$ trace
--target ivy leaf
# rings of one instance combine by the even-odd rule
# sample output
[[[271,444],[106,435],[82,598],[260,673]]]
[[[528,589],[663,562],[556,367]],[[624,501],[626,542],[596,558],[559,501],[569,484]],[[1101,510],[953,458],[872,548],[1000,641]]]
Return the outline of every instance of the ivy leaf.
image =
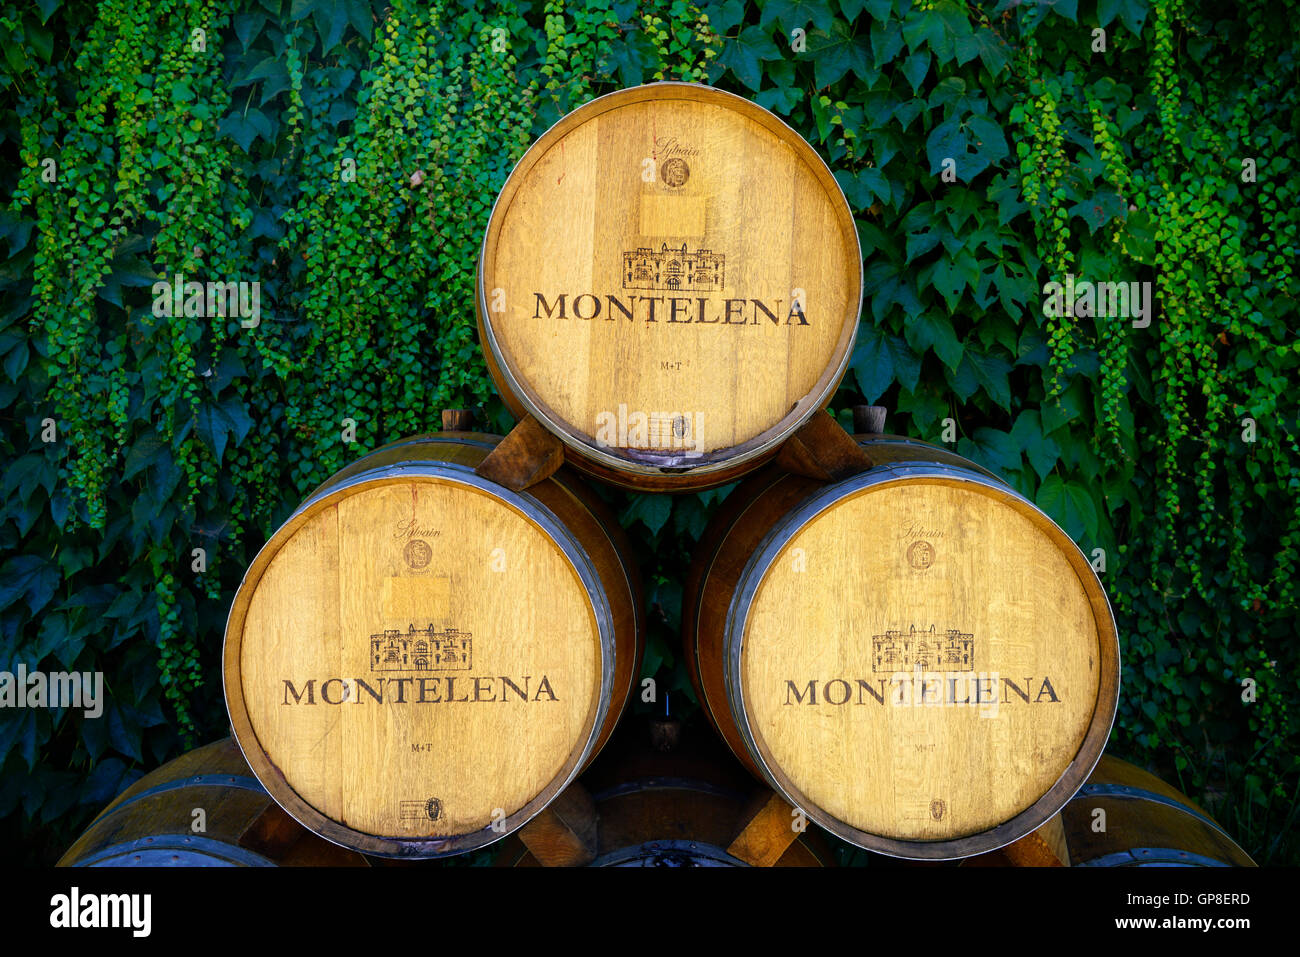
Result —
[[[267,15],[259,11],[246,11],[235,14],[232,18],[232,23],[235,33],[241,44],[242,49],[246,52],[252,41],[265,25],[267,21]]]
[[[767,32],[756,26],[748,26],[736,38],[727,42],[718,61],[719,65],[730,69],[743,84],[756,91],[760,88],[762,81],[761,61],[781,59],[782,54]]]
[[[43,25],[34,25],[30,21],[24,24],[24,33],[26,39],[44,62],[51,63],[53,48],[53,32]]]
[[[962,175],[963,161],[967,154],[967,136],[960,124],[959,118],[954,116],[935,126],[927,138],[926,149],[930,164],[930,175],[935,176],[942,172],[945,160],[952,159],[957,165],[957,175],[965,181],[970,177]]]
[[[363,40],[370,43],[374,24],[374,16],[372,12],[372,6],[369,0],[352,0],[348,5],[348,15],[351,23]]]
[[[1098,519],[1096,508],[1091,495],[1087,489],[1078,483],[1064,481],[1057,475],[1051,475],[1043,483],[1036,497],[1036,504],[1054,520],[1076,542],[1094,539],[1097,535]]]
[[[930,284],[942,294],[951,312],[956,312],[963,290],[969,287],[972,291],[977,290],[981,276],[979,262],[970,252],[968,248],[961,248],[954,258],[943,257],[935,262],[930,277]]]
[[[8,559],[0,569],[0,611],[6,608],[25,595],[27,606],[33,614],[38,614],[51,600],[60,581],[60,574],[56,565],[44,557],[32,555],[19,555]]]
[[[711,8],[709,11],[710,25],[718,34],[727,34],[733,28],[741,23],[744,18],[744,3],[740,0],[726,0],[715,12]]]
[[[956,0],[939,0],[934,5],[932,11],[943,23],[946,30],[951,37],[955,39],[971,34],[973,30],[968,13]]]
[[[969,362],[977,380],[992,400],[1002,409],[1009,409],[1011,400],[1009,378],[1011,366],[1007,361],[995,355],[981,355],[971,351],[966,351],[963,362]]]
[[[967,120],[965,124],[976,141],[977,153],[987,159],[990,164],[995,164],[1008,157],[1010,152],[1001,127],[985,114],[972,114]]]
[[[962,362],[956,370],[943,369],[945,380],[952,391],[962,403],[966,401],[979,389],[979,381],[974,372],[974,368],[969,355],[965,355]]]
[[[322,40],[321,52],[326,55],[340,42],[350,20],[351,15],[349,8],[354,5],[344,0],[317,0],[311,14],[317,31]]]
[[[928,229],[920,232],[908,233],[906,241],[906,255],[909,262],[913,262],[932,250],[939,245],[942,235],[939,229]]]
[[[617,71],[620,79],[625,86],[633,86],[642,84],[646,69],[653,64],[657,55],[654,42],[642,29],[628,30],[621,43],[611,45],[610,59],[600,66],[607,75]]]
[[[963,347],[956,337],[950,318],[934,311],[929,311],[908,323],[905,331],[908,342],[920,352],[932,348],[947,367],[954,370],[960,365],[963,354]]]
[[[286,65],[281,57],[273,54],[265,57],[255,64],[246,72],[241,74],[237,71],[230,84],[232,89],[252,84],[261,81],[268,81],[269,86],[276,86],[280,89],[288,88],[289,78]]]
[[[896,413],[911,415],[913,432],[937,441],[934,428],[935,424],[950,414],[949,396],[926,388],[913,392],[901,390],[895,404]],[[902,431],[896,428],[892,431]]]
[[[803,100],[803,93],[795,87],[780,86],[761,91],[753,97],[757,103],[765,108],[782,115],[788,116]]]
[[[218,128],[219,132],[232,138],[245,153],[249,153],[254,139],[260,136],[269,141],[273,131],[272,123],[261,111],[253,106],[244,111],[237,111],[227,114],[221,121]]]
[[[1140,35],[1148,10],[1148,6],[1140,0],[1098,0],[1098,24],[1102,27],[1106,27],[1119,16],[1126,28],[1135,35]]]
[[[53,492],[55,485],[55,470],[52,464],[43,453],[30,453],[17,458],[5,472],[4,485],[6,495],[16,491],[21,499],[30,499],[39,484],[49,494]]]
[[[868,404],[873,403],[894,383],[894,369],[890,350],[884,342],[882,334],[875,332],[869,342],[865,338],[856,345],[851,362],[858,388],[863,394]]]
[[[1082,380],[1076,379],[1068,388],[1053,400],[1047,400],[1041,409],[1041,416],[1044,432],[1049,435],[1054,433],[1063,425],[1079,417],[1086,407],[1091,408]]]
[[[234,434],[236,446],[241,442],[251,427],[252,422],[240,401],[236,398],[232,398],[219,405],[208,403],[200,405],[196,418],[199,439],[212,450],[217,461],[220,462],[230,434]]]
[[[1112,190],[1104,189],[1099,191],[1091,198],[1078,203],[1069,209],[1069,215],[1082,217],[1089,226],[1091,232],[1095,233],[1101,226],[1115,218],[1123,216],[1127,208],[1123,200]]]
[[[871,81],[879,74],[868,57],[868,50],[862,39],[854,35],[843,21],[836,20],[830,31],[814,31],[809,37],[808,51],[814,58],[814,73],[816,86],[820,89],[837,82],[851,70],[861,79]]]
[[[890,16],[895,0],[860,0],[861,6],[866,9],[873,19],[880,21],[887,20]],[[854,18],[848,14],[848,6],[844,0],[840,0],[847,19],[851,20]]]
[[[887,22],[877,22],[873,24],[870,33],[870,40],[874,61],[874,66],[878,69],[886,63],[893,60],[903,47],[904,41],[901,25],[896,21],[891,20]]]
[[[110,701],[106,715],[110,742],[117,752],[131,758],[137,762],[143,762],[143,755],[141,751],[142,731],[129,708]]]
[[[918,92],[921,85],[929,70],[931,59],[929,49],[909,55],[903,63],[901,69],[904,76],[911,86],[914,94]]]
[[[1036,410],[1028,409],[1020,413],[1010,433],[1011,437],[1019,448],[1023,449],[1030,463],[1041,480],[1046,478],[1059,461],[1061,452],[1060,448],[1054,440],[1044,434],[1040,413]]]
[[[823,0],[814,3],[809,0],[769,0],[763,7],[759,27],[767,29],[774,23],[778,23],[788,38],[795,28],[806,28],[811,22],[817,30],[829,31],[835,19],[833,9]]]
[[[39,751],[38,740],[37,717],[40,709],[26,708],[18,713],[19,717],[0,726],[0,763],[1,765],[11,750],[16,744],[30,772],[35,766]]]
[[[998,226],[1004,226],[1016,216],[1028,210],[1028,206],[1022,199],[1019,185],[1010,174],[1004,174],[995,178],[988,191],[988,197],[997,203],[999,211]]]
[[[1009,48],[1003,39],[993,31],[986,28],[979,28],[971,35],[958,38],[954,44],[956,56],[960,65],[978,55],[991,76],[996,77],[1007,65],[1010,57]]]
[[[657,535],[669,518],[672,506],[671,496],[663,494],[642,494],[634,497],[633,501],[621,516],[625,527],[639,520],[648,528],[652,536]]]
[[[996,473],[1001,474],[1018,470],[1022,463],[1021,454],[1019,446],[1008,433],[986,427],[982,427],[975,430],[971,439],[963,438],[958,444],[958,453],[983,465]]]
[[[934,263],[930,279],[931,284],[944,298],[950,310],[955,312],[957,305],[961,298],[961,293],[964,286],[964,281],[952,262],[946,258],[941,258]]]
[[[913,7],[908,13],[904,21],[902,29],[903,37],[910,50],[914,52],[924,43],[938,56],[942,63],[949,58],[942,55],[948,48],[947,36],[942,20],[928,12],[922,11],[917,7]]]
[[[1148,211],[1139,209],[1128,213],[1125,223],[1125,234],[1124,245],[1128,254],[1138,261],[1148,265],[1154,265],[1156,260],[1156,229]]]
[[[866,338],[855,347],[851,362],[859,387],[869,403],[874,401],[896,381],[909,391],[916,390],[920,372],[920,357],[916,355],[904,340],[878,331],[874,339]]]
[[[124,480],[129,480],[140,472],[166,458],[170,451],[166,442],[157,431],[151,429],[143,432],[137,437],[126,456],[122,476]]]

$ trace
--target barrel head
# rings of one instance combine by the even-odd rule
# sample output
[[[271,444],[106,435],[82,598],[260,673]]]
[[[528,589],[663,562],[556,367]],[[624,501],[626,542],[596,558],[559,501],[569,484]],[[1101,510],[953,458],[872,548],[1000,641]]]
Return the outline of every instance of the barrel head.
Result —
[[[662,82],[597,98],[560,121],[528,151],[508,179],[490,218],[479,267],[479,313],[488,363],[508,405],[533,415],[568,446],[580,468],[585,461],[650,488],[701,487],[712,472],[729,482],[738,463],[759,462],[831,396],[849,359],[861,305],[862,265],[852,214],[838,186],[818,154],[774,115],[741,97],[693,84]]]
[[[1112,613],[1095,575],[1078,549],[1049,519],[1009,488],[968,468],[890,465],[823,489],[786,516],[765,539],[743,574],[728,616],[726,658],[729,699],[752,757],[773,784],[833,833],[876,851],[919,859],[954,859],[1001,846],[1042,825],[1079,789],[1101,752],[1114,715],[1118,691],[1118,645]]]
[[[256,559],[238,592],[227,629],[224,665],[228,706],[238,741],[260,781],[288,813],[327,838],[366,853],[395,857],[431,857],[457,853],[494,841],[526,823],[573,778],[587,756],[610,698],[612,653],[608,608],[584,550],[539,503],[480,479],[467,467],[426,463],[385,466],[324,487],[275,534]]]

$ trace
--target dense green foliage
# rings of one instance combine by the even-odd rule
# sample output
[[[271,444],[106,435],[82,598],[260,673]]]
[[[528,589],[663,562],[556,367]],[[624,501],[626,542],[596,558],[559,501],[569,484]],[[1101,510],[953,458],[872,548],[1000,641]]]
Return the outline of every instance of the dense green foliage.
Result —
[[[941,442],[999,472],[1055,518],[1103,568],[1125,645],[1122,700],[1111,748],[1151,767],[1217,812],[1260,862],[1296,862],[1292,827],[1300,784],[1296,575],[1300,538],[1300,451],[1295,400],[1300,343],[1294,331],[1300,119],[1295,4],[1246,5],[1178,0],[1073,0],[985,5],[959,0],[643,0],[495,3],[344,0],[240,0],[234,14],[212,2],[111,0],[98,4],[4,3],[0,123],[6,174],[0,185],[0,342],[3,473],[0,489],[0,668],[103,670],[110,696],[104,718],[40,709],[0,711],[0,836],[32,861],[52,861],[92,814],[142,772],[227,728],[217,664],[228,602],[255,550],[306,493],[343,464],[387,440],[436,428],[441,407],[477,407],[490,428],[510,427],[477,351],[472,283],[490,205],[516,158],[550,123],[595,94],[659,78],[708,81],[750,97],[787,119],[829,162],[858,218],[868,286],[858,346],[835,408],[867,400],[891,407],[890,430]],[[641,549],[650,587],[652,634],[645,672],[690,708],[677,640],[683,569],[720,492],[674,498],[609,494]],[[182,279],[260,282],[260,323],[156,312],[153,283]],[[1148,326],[1118,316],[1054,315],[1045,283],[1151,281],[1156,292]]]

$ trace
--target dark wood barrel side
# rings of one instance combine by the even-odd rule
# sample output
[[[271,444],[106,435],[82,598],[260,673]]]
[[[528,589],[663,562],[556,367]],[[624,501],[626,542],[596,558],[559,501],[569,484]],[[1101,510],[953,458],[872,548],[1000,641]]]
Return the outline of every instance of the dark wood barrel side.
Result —
[[[368,866],[365,857],[319,838],[292,820],[276,805],[250,771],[233,739],[225,739],[188,753],[146,775],[106,807],[57,863],[62,867],[181,866],[214,867],[237,866]]]
[[[1183,866],[1188,867],[1252,867],[1256,864],[1219,824],[1185,795],[1148,772],[1118,758],[1105,755],[1088,781],[1062,812],[1073,867]]]

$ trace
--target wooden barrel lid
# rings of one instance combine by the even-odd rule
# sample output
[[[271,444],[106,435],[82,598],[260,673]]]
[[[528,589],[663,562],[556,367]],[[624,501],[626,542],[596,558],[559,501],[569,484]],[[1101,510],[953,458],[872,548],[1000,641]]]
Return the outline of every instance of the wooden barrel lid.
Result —
[[[236,596],[227,629],[224,684],[233,727],[250,765],[278,803],[311,829],[340,844],[380,856],[442,856],[482,846],[517,828],[543,808],[574,777],[591,749],[611,696],[614,648],[608,605],[586,553],[546,509],[452,464],[420,463],[379,467],[326,486],[303,505],[259,553]]]
[[[938,465],[882,468],[822,489],[778,523],[749,562],[729,611],[726,640],[728,692],[747,747],[768,778],[829,830],[861,846],[906,858],[951,859],[994,849],[1040,826],[1077,791],[1098,759],[1114,717],[1118,694],[1118,641],[1110,607],[1090,565],[1070,539],[1035,507],[1007,487],[972,471]]]
[[[478,298],[484,343],[496,382],[517,415],[528,411],[581,456],[624,473],[661,476],[666,472],[715,473],[770,452],[833,394],[848,361],[861,307],[862,263],[854,220],[840,188],[816,152],[773,114],[736,95],[689,83],[658,83],[601,96],[564,118],[531,147],[508,178],[489,221],[480,262]]]

